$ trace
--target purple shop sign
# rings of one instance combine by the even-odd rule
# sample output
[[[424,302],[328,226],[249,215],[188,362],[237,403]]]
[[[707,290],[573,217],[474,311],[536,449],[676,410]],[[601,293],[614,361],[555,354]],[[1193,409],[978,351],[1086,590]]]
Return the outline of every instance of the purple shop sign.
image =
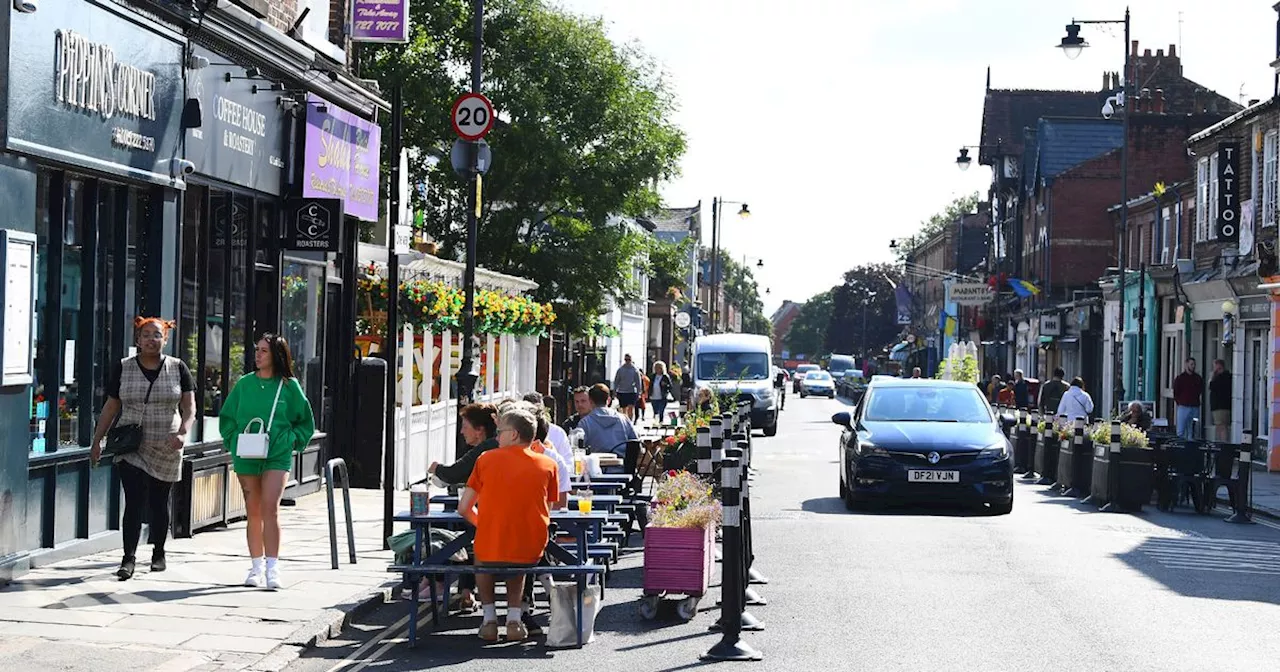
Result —
[[[409,0],[351,0],[351,40],[359,42],[380,42],[403,43],[408,41],[409,31]]]
[[[381,129],[377,124],[363,119],[311,93],[308,97],[303,184],[302,195],[306,198],[338,198],[343,200],[345,214],[367,221],[378,221],[378,209]]]

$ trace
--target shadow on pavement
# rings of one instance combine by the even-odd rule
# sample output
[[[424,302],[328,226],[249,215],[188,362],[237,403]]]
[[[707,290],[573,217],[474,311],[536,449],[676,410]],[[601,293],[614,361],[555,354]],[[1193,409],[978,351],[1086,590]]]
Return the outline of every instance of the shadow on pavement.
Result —
[[[1280,604],[1280,590],[1275,589],[1275,578],[1280,575],[1280,543],[1189,537],[1166,537],[1154,536],[1146,539],[1132,550],[1115,556],[1136,570],[1183,596],[1208,599]]]
[[[849,511],[840,497],[822,497],[802,501],[802,511],[821,514],[856,516],[874,515],[879,516],[899,516],[908,515],[950,517],[981,517],[989,515],[986,510],[974,506],[948,505],[865,505],[859,510]]]

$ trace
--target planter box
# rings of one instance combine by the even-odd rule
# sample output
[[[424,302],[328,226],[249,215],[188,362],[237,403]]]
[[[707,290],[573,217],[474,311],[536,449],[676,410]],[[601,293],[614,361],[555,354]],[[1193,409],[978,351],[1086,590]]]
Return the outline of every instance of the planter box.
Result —
[[[1117,463],[1119,473],[1116,479],[1117,492],[1111,492],[1111,464],[1109,458],[1110,446],[1105,444],[1097,444],[1094,449],[1094,458],[1092,468],[1091,501],[1100,506],[1114,501],[1124,510],[1140,512],[1143,506],[1150,501],[1153,484],[1153,450],[1138,448],[1122,448]]]
[[[1036,443],[1036,449],[1034,466],[1036,473],[1042,477],[1036,482],[1041,485],[1050,485],[1056,482],[1058,466],[1059,440],[1056,433],[1052,433],[1047,437],[1042,435]]]
[[[646,594],[666,592],[699,596],[707,593],[713,568],[714,526],[706,529],[655,527],[651,526],[645,529],[644,542],[644,554],[643,587]]]

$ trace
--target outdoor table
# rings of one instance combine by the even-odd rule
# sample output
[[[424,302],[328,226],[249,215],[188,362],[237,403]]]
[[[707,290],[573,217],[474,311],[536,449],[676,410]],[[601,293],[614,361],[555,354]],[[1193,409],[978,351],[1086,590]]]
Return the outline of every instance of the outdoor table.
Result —
[[[576,480],[571,482],[571,489],[575,491],[580,490],[587,489],[604,494],[614,494],[625,486],[625,483],[614,482],[590,481],[578,481]]]
[[[608,514],[618,505],[622,504],[623,499],[620,495],[592,494],[593,507],[598,506]],[[444,506],[444,512],[455,512],[461,497],[454,495],[438,495],[431,498],[430,503]],[[579,497],[571,494],[568,498],[568,508],[575,511]]]

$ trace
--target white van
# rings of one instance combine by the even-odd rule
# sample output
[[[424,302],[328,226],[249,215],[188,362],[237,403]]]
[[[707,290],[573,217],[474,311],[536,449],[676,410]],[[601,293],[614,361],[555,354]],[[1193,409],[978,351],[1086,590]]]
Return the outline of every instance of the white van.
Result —
[[[701,336],[695,340],[692,373],[695,390],[708,388],[718,395],[736,394],[741,398],[750,398],[752,402],[751,421],[753,427],[762,429],[767,437],[776,435],[779,406],[779,401],[771,378],[772,358],[770,338],[762,335],[742,334],[716,334]]]

